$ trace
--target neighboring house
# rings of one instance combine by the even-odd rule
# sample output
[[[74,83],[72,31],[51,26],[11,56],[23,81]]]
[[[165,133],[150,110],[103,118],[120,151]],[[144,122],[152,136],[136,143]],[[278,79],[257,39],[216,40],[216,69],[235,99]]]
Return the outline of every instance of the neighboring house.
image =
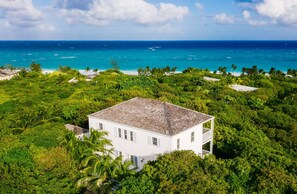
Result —
[[[18,74],[19,70],[12,70],[4,69],[0,69],[0,81],[3,80],[9,80],[13,77]]]
[[[191,150],[203,157],[205,154],[212,153],[214,121],[214,117],[206,114],[201,113],[165,102],[137,97],[92,114],[88,115],[89,121],[89,127],[98,130],[104,130],[108,132],[108,137],[112,142],[114,149],[114,156],[122,155],[124,160],[130,160],[141,170],[144,164],[151,160],[155,160],[157,155],[177,150]]]
[[[68,129],[70,131],[72,131],[79,140],[83,140],[84,135],[85,136],[89,137],[89,130],[84,128],[80,127],[70,124],[66,124],[65,126],[67,130]]]

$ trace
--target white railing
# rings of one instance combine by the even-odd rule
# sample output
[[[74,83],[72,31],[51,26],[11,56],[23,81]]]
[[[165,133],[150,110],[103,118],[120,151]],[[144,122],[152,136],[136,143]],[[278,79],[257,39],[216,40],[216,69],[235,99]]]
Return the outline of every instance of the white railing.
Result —
[[[212,139],[212,130],[211,129],[203,128],[203,144],[206,143]]]
[[[203,157],[207,155],[210,154],[210,151],[204,150],[202,150],[202,158],[205,158]]]

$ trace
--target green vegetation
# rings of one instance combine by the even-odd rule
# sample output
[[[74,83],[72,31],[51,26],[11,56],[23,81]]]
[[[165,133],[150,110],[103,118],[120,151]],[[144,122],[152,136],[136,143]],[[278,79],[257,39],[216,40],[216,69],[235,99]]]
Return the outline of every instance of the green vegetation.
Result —
[[[212,74],[208,71],[193,68],[189,68],[178,74],[173,74],[171,68],[150,68],[140,71],[140,76],[130,76],[121,73],[114,64],[114,69],[103,72],[89,82],[77,71],[66,66],[51,74],[44,75],[39,71],[40,65],[36,63],[28,73],[24,68],[19,75],[7,81],[0,81],[0,193],[82,193],[86,191],[105,193],[112,191],[116,193],[250,193],[297,193],[297,85],[296,70],[290,70],[291,77],[287,77],[275,69],[271,69],[269,77],[255,67],[244,69],[242,76],[234,77],[226,73],[223,66],[219,70],[225,74]],[[195,155],[190,151],[177,151],[162,156],[146,165],[143,170],[135,174],[128,169],[129,163],[122,164],[119,158],[113,159],[111,155],[112,149],[105,149],[104,146],[110,143],[102,133],[94,133],[83,141],[77,140],[74,135],[65,129],[64,124],[71,123],[88,128],[87,115],[137,96],[158,99],[215,116],[214,154],[203,159]],[[234,83],[259,87],[255,92],[237,92],[228,87],[229,83]],[[220,82],[209,82],[203,79],[203,75],[222,79]],[[77,83],[67,83],[74,77],[80,81]],[[232,69],[237,69],[235,64]]]

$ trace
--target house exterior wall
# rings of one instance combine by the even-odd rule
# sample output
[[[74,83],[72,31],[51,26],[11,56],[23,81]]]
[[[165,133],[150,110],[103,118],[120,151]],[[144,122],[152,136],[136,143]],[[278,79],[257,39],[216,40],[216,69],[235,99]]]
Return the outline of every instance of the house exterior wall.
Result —
[[[173,136],[172,137],[172,150],[191,150],[195,152],[195,154],[200,155],[202,152],[202,142],[203,134],[202,129],[203,125],[201,124],[200,124],[193,127],[179,133]],[[191,138],[191,133],[194,132],[194,140],[192,143]],[[178,138],[180,143],[180,147],[181,148],[177,149],[177,142]]]
[[[115,156],[120,155],[119,151],[122,152],[123,160],[131,160],[131,155],[137,157],[137,166],[142,170],[143,165],[150,160],[156,160],[156,154],[162,154],[166,152],[170,152],[172,147],[171,144],[171,137],[169,136],[156,133],[142,129],[137,128],[120,124],[105,120],[102,120],[97,118],[89,117],[89,127],[98,130],[99,128],[99,123],[103,123],[103,130],[108,132],[107,138],[111,140],[115,151]],[[152,138],[157,138],[157,145],[154,145]],[[119,138],[118,130],[120,127],[122,136]],[[127,132],[127,139],[125,139],[124,134],[124,130],[128,131]],[[130,132],[134,133],[133,134],[133,141],[131,141],[131,136]]]
[[[161,154],[172,151],[177,150],[177,139],[179,139],[180,143],[180,147],[178,150],[192,150],[198,155],[202,155],[203,131],[203,124],[200,124],[179,133],[173,136],[158,133],[113,122],[96,118],[89,116],[89,128],[92,128],[96,130],[100,130],[100,122],[102,125],[104,130],[108,132],[107,138],[111,140],[115,151],[115,156],[122,155],[124,160],[131,160],[131,156],[137,156],[137,165],[139,169],[142,169],[144,164],[151,160],[156,160],[157,154]],[[157,145],[153,145],[153,137],[157,139]],[[194,132],[194,142],[191,141],[191,133]],[[127,130],[127,139],[125,139],[124,131]],[[119,127],[121,130],[121,137],[119,137]],[[131,139],[131,132],[133,137],[133,142]]]

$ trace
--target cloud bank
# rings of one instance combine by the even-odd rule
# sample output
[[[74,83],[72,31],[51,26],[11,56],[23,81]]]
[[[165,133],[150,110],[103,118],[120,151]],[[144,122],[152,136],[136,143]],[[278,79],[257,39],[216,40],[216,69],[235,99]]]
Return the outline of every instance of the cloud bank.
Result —
[[[269,23],[282,25],[285,26],[297,26],[297,0],[235,0],[236,3],[246,8],[249,8],[250,11],[246,10],[243,11],[243,14],[244,18],[249,24],[254,25],[264,25]],[[267,20],[265,21],[259,21],[251,18],[250,10],[251,11],[255,12],[259,16],[265,19]]]
[[[262,26],[267,24],[267,22],[265,21],[261,21],[253,19],[252,18],[250,12],[246,10],[245,9],[242,13],[243,16],[246,22],[247,22],[251,25],[256,26]]]
[[[169,3],[161,3],[157,6],[149,3],[144,0],[88,0],[84,1],[74,0],[56,0],[56,6],[59,10],[60,15],[64,17],[68,22],[73,23],[78,22],[101,26],[109,23],[114,20],[128,21],[132,21],[142,25],[147,25],[164,24],[174,20],[181,20],[189,13],[189,9],[185,6],[177,6],[173,4]]]
[[[288,26],[296,26],[297,24],[297,0],[265,0],[262,2],[257,4],[255,8],[258,13],[263,16],[270,18],[273,22]]]
[[[5,21],[5,27],[9,27],[28,28],[34,28],[40,30],[50,30],[50,31],[54,30],[54,27],[50,25],[42,23],[43,19],[42,13],[39,10],[35,8],[32,2],[32,0],[1,0],[0,3],[0,12],[2,13],[2,17]]]
[[[230,16],[224,13],[219,14],[215,15],[214,19],[215,23],[220,24],[230,24],[234,23],[235,20],[234,20],[233,16]]]
[[[195,6],[198,10],[203,10],[204,8],[203,4],[199,2],[197,2],[196,1]]]

